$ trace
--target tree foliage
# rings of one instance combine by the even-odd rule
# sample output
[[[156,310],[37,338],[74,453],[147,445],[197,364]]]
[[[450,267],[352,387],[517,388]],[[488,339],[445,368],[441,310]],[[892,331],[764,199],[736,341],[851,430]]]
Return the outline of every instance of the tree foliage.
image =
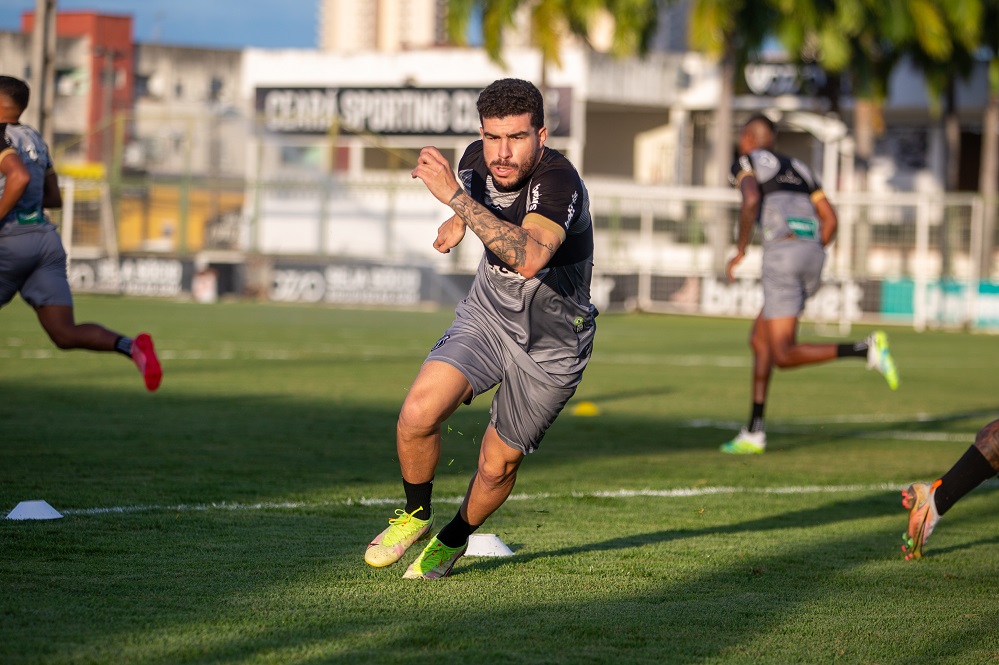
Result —
[[[657,24],[660,0],[448,0],[448,31],[452,42],[461,45],[466,44],[471,18],[475,12],[479,12],[482,20],[483,45],[491,60],[503,65],[504,36],[508,30],[518,28],[517,19],[522,11],[529,15],[530,44],[540,50],[544,62],[560,66],[565,37],[572,35],[589,43],[591,31],[598,18],[602,17],[611,19],[613,27],[611,51],[616,56],[640,55],[646,53]]]

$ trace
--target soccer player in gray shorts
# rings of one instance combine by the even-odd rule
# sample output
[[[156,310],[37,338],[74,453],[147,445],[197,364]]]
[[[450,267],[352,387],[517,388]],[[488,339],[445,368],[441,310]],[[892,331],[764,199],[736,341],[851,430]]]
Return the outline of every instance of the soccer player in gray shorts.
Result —
[[[575,391],[590,356],[597,312],[590,302],[593,242],[587,192],[576,170],[564,156],[546,146],[542,95],[534,85],[520,79],[502,79],[484,88],[478,100],[481,139],[470,145],[459,162],[457,180],[450,164],[435,147],[423,148],[413,173],[439,201],[451,207],[454,213],[439,229],[434,247],[444,254],[457,245],[469,228],[486,247],[468,296],[457,306],[454,322],[434,346],[405,399],[398,420],[396,441],[407,504],[368,545],[364,561],[377,568],[397,562],[414,542],[430,535],[433,527],[432,482],[440,456],[442,423],[463,403],[499,384],[481,445],[478,466],[458,513],[429,543],[402,576],[413,580],[445,577],[467,548],[469,535],[510,496],[522,458],[537,449],[545,433]]]
[[[773,367],[790,368],[848,357],[867,358],[867,366],[883,373],[892,391],[898,388],[898,376],[885,333],[877,331],[864,340],[854,343],[801,344],[796,338],[799,319],[807,301],[819,288],[826,247],[836,236],[837,218],[817,179],[804,163],[773,150],[776,134],[775,124],[764,115],[755,115],[745,123],[739,137],[739,157],[732,168],[731,178],[742,194],[736,254],[727,263],[727,277],[732,282],[734,268],[742,261],[756,225],[761,228],[763,253],[761,278],[764,296],[763,308],[753,324],[750,340],[754,358],[752,380],[752,408],[748,425],[721,447],[722,452],[734,454],[760,454],[767,448],[764,426],[765,403]]]
[[[34,129],[20,123],[19,119],[29,102],[29,89],[26,83],[14,77],[0,75],[0,307],[7,305],[18,292],[35,311],[40,323],[59,349],[87,349],[97,351],[116,351],[131,359],[142,374],[147,389],[154,392],[160,384],[162,372],[150,335],[141,332],[134,340],[94,323],[76,324],[66,267],[67,256],[56,228],[46,217],[44,208],[61,208],[62,200],[57,177],[46,144]]]

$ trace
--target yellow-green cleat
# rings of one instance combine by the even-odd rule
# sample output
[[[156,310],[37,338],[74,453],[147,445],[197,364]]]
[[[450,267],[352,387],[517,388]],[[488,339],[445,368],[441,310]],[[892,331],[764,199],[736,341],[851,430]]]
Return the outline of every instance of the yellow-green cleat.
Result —
[[[897,390],[899,385],[899,379],[895,363],[889,348],[887,335],[882,331],[877,331],[867,338],[868,349],[867,364],[868,369],[875,369],[884,376],[891,390]]]
[[[750,432],[744,428],[733,439],[721,445],[720,449],[723,453],[743,455],[750,454],[762,454],[766,448],[766,436],[764,432]]]
[[[425,520],[415,518],[414,514],[422,510],[422,506],[411,513],[407,513],[401,509],[396,509],[395,513],[397,517],[389,519],[389,527],[376,536],[367,547],[364,558],[365,562],[374,567],[382,567],[390,565],[398,561],[413,543],[428,536],[433,525],[434,517],[432,510],[430,517]]]
[[[467,542],[462,546],[455,548],[448,547],[434,536],[418,558],[409,567],[402,577],[406,579],[435,579],[448,576],[457,560],[464,554],[468,546]]]

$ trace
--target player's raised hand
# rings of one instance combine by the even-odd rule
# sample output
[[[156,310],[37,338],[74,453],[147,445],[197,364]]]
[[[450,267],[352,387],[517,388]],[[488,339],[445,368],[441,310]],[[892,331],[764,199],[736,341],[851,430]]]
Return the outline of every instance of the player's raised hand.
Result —
[[[443,203],[448,204],[458,188],[457,180],[449,162],[434,146],[429,146],[422,149],[416,166],[411,173],[413,178],[419,178],[436,198]]]
[[[437,237],[433,244],[434,248],[441,253],[449,253],[451,248],[459,244],[465,235],[466,227],[464,221],[455,214],[439,227]]]

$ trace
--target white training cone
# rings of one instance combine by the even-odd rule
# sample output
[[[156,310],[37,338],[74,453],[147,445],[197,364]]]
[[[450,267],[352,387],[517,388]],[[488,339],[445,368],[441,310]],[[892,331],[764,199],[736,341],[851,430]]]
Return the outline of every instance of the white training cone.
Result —
[[[509,556],[513,555],[513,551],[494,534],[473,534],[469,536],[468,547],[464,556]]]
[[[31,501],[21,501],[6,517],[6,519],[15,520],[41,520],[58,519],[64,516],[56,510],[44,500],[33,500]]]

